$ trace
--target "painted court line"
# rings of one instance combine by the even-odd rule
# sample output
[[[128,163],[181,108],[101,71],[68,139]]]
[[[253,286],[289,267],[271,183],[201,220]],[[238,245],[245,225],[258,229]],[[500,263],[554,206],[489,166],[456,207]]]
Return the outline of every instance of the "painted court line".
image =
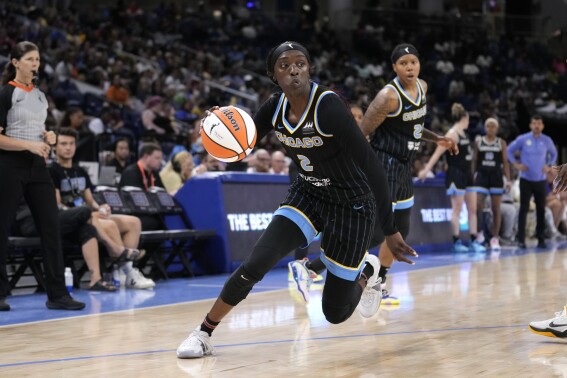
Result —
[[[453,332],[479,331],[501,329],[526,327],[525,323],[518,325],[484,326],[459,328],[437,329],[393,332],[360,334],[339,336],[317,337],[295,340],[297,339],[277,340],[242,343],[233,344],[215,345],[215,348],[221,348],[242,347],[258,345],[264,345],[290,343],[305,341],[319,341],[356,338],[373,337],[401,335],[423,334],[430,333]],[[133,356],[162,353],[174,353],[176,349],[161,349],[155,350],[136,352],[110,354],[102,355],[74,357],[48,360],[26,361],[4,364],[0,364],[0,369],[11,367],[52,363],[87,360],[116,357]]]

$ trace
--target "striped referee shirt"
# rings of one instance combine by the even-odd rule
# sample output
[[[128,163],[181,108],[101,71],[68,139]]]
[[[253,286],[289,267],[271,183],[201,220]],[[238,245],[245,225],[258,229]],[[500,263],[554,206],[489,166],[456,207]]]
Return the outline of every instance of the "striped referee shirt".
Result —
[[[31,141],[43,141],[43,133],[45,130],[45,121],[47,117],[48,102],[44,93],[34,86],[25,87],[11,80],[7,85],[0,89],[0,127],[4,128],[2,133],[12,138]]]

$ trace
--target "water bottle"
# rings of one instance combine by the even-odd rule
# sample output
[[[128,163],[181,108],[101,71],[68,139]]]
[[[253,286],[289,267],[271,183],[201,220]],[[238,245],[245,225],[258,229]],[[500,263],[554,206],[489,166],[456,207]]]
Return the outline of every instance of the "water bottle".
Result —
[[[120,288],[121,284],[121,276],[120,278],[121,272],[119,267],[117,264],[113,264],[113,271],[112,275],[113,279],[113,283],[116,288]]]
[[[65,284],[69,293],[71,293],[73,290],[73,275],[70,267],[67,267],[66,266],[64,275],[65,279]]]

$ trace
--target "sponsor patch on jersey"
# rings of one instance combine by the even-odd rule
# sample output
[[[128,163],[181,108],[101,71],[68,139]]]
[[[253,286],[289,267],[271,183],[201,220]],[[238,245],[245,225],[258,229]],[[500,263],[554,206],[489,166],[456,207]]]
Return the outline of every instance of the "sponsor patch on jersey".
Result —
[[[315,131],[314,127],[313,122],[308,122],[303,126],[302,130],[304,135],[310,135],[315,133]]]

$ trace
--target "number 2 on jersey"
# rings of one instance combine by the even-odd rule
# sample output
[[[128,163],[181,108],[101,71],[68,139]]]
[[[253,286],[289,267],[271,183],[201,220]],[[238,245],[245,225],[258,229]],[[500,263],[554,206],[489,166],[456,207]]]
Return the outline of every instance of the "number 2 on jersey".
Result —
[[[423,124],[418,124],[414,125],[414,130],[413,135],[415,139],[421,139],[423,132]]]
[[[313,171],[313,166],[310,165],[310,159],[307,157],[303,155],[297,155],[297,157],[300,161],[300,163],[301,167],[304,171],[309,172]]]

